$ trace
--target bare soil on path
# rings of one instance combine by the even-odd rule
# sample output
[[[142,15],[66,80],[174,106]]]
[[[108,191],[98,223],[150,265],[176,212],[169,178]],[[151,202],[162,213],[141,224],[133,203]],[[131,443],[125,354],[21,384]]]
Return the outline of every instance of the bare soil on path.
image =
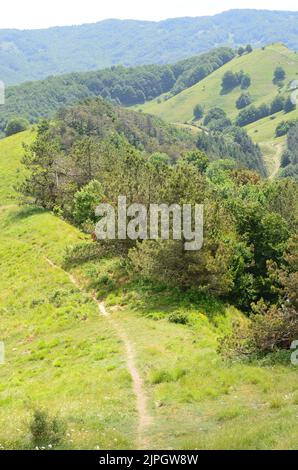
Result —
[[[132,380],[133,388],[136,399],[136,407],[138,414],[137,443],[136,441],[137,449],[147,449],[149,448],[145,433],[148,427],[152,422],[152,418],[148,412],[147,397],[144,388],[144,383],[140,373],[139,373],[134,345],[120,324],[114,319],[112,317],[107,310],[103,301],[98,300],[95,294],[91,294],[94,301],[97,303],[100,314],[106,318],[122,342],[124,344],[127,368],[131,376]],[[90,295],[90,293],[82,288],[78,281],[71,273],[64,271],[68,276],[72,284],[80,291]],[[54,262],[47,258],[46,260],[52,268],[64,270],[55,264]]]

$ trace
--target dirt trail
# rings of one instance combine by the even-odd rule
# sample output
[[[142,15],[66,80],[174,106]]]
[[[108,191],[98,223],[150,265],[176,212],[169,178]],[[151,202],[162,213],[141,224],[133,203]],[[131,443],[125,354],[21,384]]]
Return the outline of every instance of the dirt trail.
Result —
[[[281,163],[281,159],[283,151],[283,145],[281,144],[276,144],[273,146],[276,151],[276,152],[273,158],[274,162],[274,165],[271,173],[269,177],[270,180],[272,180],[275,178],[279,171]]]
[[[95,294],[92,295],[93,300],[97,303],[100,314],[106,318],[125,346],[126,358],[127,367],[132,378],[134,392],[136,399],[136,406],[138,414],[137,443],[137,449],[149,449],[145,435],[146,428],[151,424],[152,419],[148,412],[147,399],[146,392],[145,394],[143,380],[138,370],[136,363],[136,354],[132,343],[126,333],[116,320],[110,316],[105,306],[104,302],[98,300]],[[90,293],[82,288],[76,278],[71,274],[66,271],[64,271],[68,276],[72,284],[74,284],[78,290],[89,295]],[[52,268],[58,269],[62,269],[50,260],[51,259],[45,258]]]

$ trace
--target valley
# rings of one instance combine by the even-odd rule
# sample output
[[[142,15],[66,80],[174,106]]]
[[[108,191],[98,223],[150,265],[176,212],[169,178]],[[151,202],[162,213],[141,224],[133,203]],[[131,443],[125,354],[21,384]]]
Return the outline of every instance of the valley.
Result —
[[[0,363],[0,450],[97,450],[96,458],[115,464],[113,451],[128,451],[128,464],[133,450],[156,451],[247,450],[297,450],[298,384],[297,380],[298,294],[298,108],[293,96],[298,94],[298,11],[232,10],[212,16],[173,18],[161,21],[107,20],[92,24],[28,30],[0,29],[0,79],[6,81],[5,102],[0,105],[0,344],[6,359]]]
[[[227,330],[232,319],[243,317],[238,311],[229,305],[202,299],[190,300],[170,291],[158,292],[146,291],[141,285],[128,283],[122,278],[120,258],[113,258],[83,263],[67,271],[50,265],[46,259],[62,267],[65,248],[87,239],[85,235],[48,212],[34,207],[22,208],[17,206],[13,186],[15,177],[22,171],[19,162],[22,151],[22,143],[33,139],[30,131],[0,141],[0,174],[12,172],[9,185],[1,188],[1,339],[5,341],[7,362],[0,370],[1,383],[0,442],[3,448],[25,448],[29,446],[27,424],[31,410],[38,406],[59,414],[67,423],[68,431],[65,444],[66,448],[109,449],[128,449],[137,446],[156,449],[180,448],[185,449],[247,449],[296,448],[296,413],[298,392],[295,367],[270,363],[226,364],[217,353],[217,337]],[[142,378],[151,419],[142,430],[142,440],[138,434],[138,406],[127,357],[131,346],[134,350],[134,361]],[[170,314],[177,311],[187,314],[190,322],[185,326],[169,322]],[[99,314],[98,306],[91,296],[105,301],[108,317]],[[115,287],[102,290],[107,276]],[[77,279],[74,286],[70,279]]]

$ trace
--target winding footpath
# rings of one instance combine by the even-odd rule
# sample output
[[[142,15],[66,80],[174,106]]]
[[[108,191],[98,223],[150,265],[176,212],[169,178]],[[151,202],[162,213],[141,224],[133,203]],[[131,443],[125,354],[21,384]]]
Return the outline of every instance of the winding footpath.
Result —
[[[279,171],[281,166],[281,162],[283,151],[283,145],[281,144],[276,144],[274,145],[275,153],[273,159],[274,164],[270,175],[269,176],[269,180],[274,180],[277,175]]]
[[[91,298],[97,303],[98,309],[100,314],[105,317],[124,345],[125,348],[126,364],[132,379],[133,389],[136,399],[136,407],[138,414],[137,441],[137,449],[147,449],[149,448],[146,437],[146,431],[152,422],[152,418],[149,413],[148,408],[148,401],[147,396],[144,390],[144,383],[136,364],[137,363],[135,350],[133,344],[124,330],[118,322],[110,316],[103,301],[98,300],[94,293]],[[52,268],[62,270],[68,276],[70,281],[77,289],[90,296],[90,293],[82,288],[77,279],[70,273],[64,270],[49,259],[45,259]]]

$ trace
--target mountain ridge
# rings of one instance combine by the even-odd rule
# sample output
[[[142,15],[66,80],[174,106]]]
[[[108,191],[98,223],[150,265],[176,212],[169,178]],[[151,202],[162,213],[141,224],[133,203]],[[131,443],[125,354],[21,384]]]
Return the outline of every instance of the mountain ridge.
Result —
[[[254,46],[259,46],[274,42],[284,42],[288,47],[298,50],[298,12],[259,10],[251,10],[231,10],[213,16],[172,18],[158,22],[150,21],[126,20],[111,19],[89,24],[69,26],[62,26],[33,30],[4,29],[0,31],[0,79],[8,85],[20,83],[29,80],[43,79],[47,76],[72,72],[90,71],[115,65],[133,66],[149,64],[162,64],[175,62],[209,50],[215,47],[224,46],[236,47],[250,42]]]

